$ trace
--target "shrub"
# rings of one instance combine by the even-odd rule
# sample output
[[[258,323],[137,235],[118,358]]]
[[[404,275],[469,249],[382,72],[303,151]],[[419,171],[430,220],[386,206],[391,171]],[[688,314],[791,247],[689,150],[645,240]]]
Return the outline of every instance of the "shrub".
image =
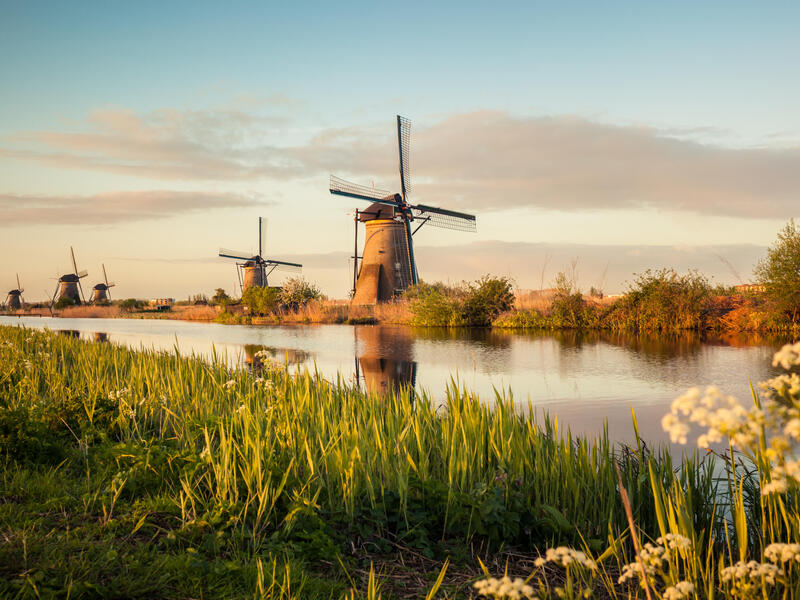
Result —
[[[280,289],[269,287],[250,287],[242,294],[242,303],[249,307],[250,311],[256,314],[263,315],[271,313],[278,309],[280,302]]]
[[[456,287],[451,287],[441,283],[431,284],[420,284],[406,291],[405,297],[412,299],[411,310],[414,315],[413,324],[428,326],[487,326],[503,312],[507,311],[513,306],[514,298],[511,281],[504,277],[492,277],[487,275],[473,283],[466,283]]]
[[[707,279],[695,271],[690,270],[686,275],[679,275],[674,269],[665,268],[655,271],[648,270],[638,276],[624,296],[605,313],[604,320],[607,327],[614,329],[629,329],[647,331],[673,331],[691,329],[701,329],[704,325],[704,316],[711,294],[711,287]]]
[[[66,297],[61,297],[56,301],[55,305],[54,305],[56,309],[63,309],[69,307],[75,306],[76,302],[72,298]]]
[[[143,307],[144,303],[134,298],[130,298],[120,301],[119,306],[124,310],[130,311],[136,309]]]
[[[285,282],[281,289],[280,296],[281,302],[294,309],[305,305],[310,301],[320,299],[321,293],[318,287],[301,277],[292,278]]]
[[[778,234],[778,239],[767,251],[767,255],[759,261],[754,271],[757,281],[764,286],[767,299],[773,310],[788,318],[792,324],[797,323],[800,312],[800,231],[791,219]]]

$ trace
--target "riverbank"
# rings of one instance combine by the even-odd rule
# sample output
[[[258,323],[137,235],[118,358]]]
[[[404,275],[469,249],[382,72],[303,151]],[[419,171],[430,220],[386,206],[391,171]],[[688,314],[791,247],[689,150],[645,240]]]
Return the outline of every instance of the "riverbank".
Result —
[[[163,353],[134,351],[45,332],[1,327],[0,344],[0,450],[7,459],[0,467],[0,504],[5,540],[0,550],[3,595],[46,595],[150,597],[419,598],[435,587],[436,575],[444,572],[437,598],[470,598],[473,583],[484,576],[479,558],[498,577],[507,561],[509,574],[541,580],[540,597],[553,597],[565,581],[573,598],[588,587],[595,596],[636,594],[637,580],[617,582],[623,566],[632,562],[629,526],[616,472],[618,465],[642,542],[670,533],[689,541],[670,560],[669,578],[690,579],[701,597],[728,594],[732,589],[722,570],[742,557],[770,561],[763,553],[768,543],[795,538],[800,531],[800,514],[795,486],[778,498],[757,493],[770,472],[743,472],[732,463],[729,483],[715,479],[712,456],[679,461],[660,449],[616,447],[604,436],[577,439],[505,401],[488,405],[458,389],[447,390],[447,410],[440,413],[426,397],[413,398],[407,393],[371,397],[341,382],[331,383],[306,373],[294,375],[268,360],[258,373]],[[555,558],[540,568],[534,561],[550,547],[564,544],[586,553],[586,561],[565,570]],[[797,594],[799,582],[789,563],[778,587],[765,586],[766,592]],[[650,585],[662,595],[668,583],[656,577]],[[723,517],[740,513],[732,524]]]

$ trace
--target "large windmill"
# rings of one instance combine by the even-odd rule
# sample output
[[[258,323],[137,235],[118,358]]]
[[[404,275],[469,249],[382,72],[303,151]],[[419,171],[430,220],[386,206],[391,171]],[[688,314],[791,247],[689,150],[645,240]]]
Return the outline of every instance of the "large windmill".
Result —
[[[70,245],[71,258],[73,266],[73,272],[62,275],[58,279],[58,283],[51,302],[51,306],[58,300],[65,298],[69,298],[76,304],[81,304],[84,300],[82,288],[80,284],[80,280],[88,275],[88,271],[78,271],[77,265],[73,248]]]
[[[16,277],[17,283],[17,288],[9,291],[7,296],[6,305],[6,310],[20,310],[23,306],[22,294],[24,291],[20,283],[19,277],[18,273]]]
[[[93,286],[91,301],[93,303],[106,302],[110,300],[110,294],[109,289],[115,286],[115,282],[109,282],[104,264],[102,264],[102,268],[104,281]]]
[[[413,246],[413,235],[426,223],[436,227],[471,232],[476,231],[476,218],[472,215],[425,205],[409,203],[408,198],[411,188],[409,155],[410,145],[410,121],[397,115],[397,133],[401,192],[393,193],[348,182],[336,176],[330,176],[330,193],[366,201],[373,203],[365,210],[356,210],[356,237],[358,221],[365,223],[366,235],[360,271],[357,266],[358,256],[355,257],[353,302],[357,304],[371,304],[389,300],[410,286],[419,282]]]
[[[219,248],[219,256],[243,262],[237,262],[237,274],[242,293],[251,287],[266,287],[268,283],[268,277],[275,270],[298,272],[303,268],[301,264],[265,258],[263,256],[263,247],[266,241],[266,220],[259,216],[258,245],[258,252],[255,256],[250,253],[231,250],[223,248]]]

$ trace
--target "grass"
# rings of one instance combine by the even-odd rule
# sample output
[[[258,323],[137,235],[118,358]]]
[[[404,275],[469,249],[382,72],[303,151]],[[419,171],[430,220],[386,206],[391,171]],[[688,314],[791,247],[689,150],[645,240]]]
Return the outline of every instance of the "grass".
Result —
[[[676,463],[665,449],[617,448],[603,431],[596,438],[575,438],[550,419],[536,420],[535,411],[501,395],[485,403],[452,383],[444,407],[405,391],[384,397],[368,396],[341,380],[329,382],[310,372],[291,373],[271,363],[257,373],[175,354],[136,351],[22,328],[0,327],[0,512],[0,595],[5,597],[274,598],[425,597],[434,587],[446,558],[452,562],[435,597],[469,597],[470,583],[481,575],[481,565],[523,573],[541,551],[558,544],[580,547],[600,562],[599,574],[591,581],[593,593],[613,597],[636,597],[638,588],[615,583],[622,564],[632,561],[631,530],[618,490],[625,486],[638,535],[645,541],[670,532],[690,537],[696,550],[678,568],[704,590],[700,597],[721,596],[726,589],[719,581],[719,569],[745,556],[759,558],[767,543],[800,537],[800,510],[796,490],[783,497],[762,497],[757,491],[770,466],[755,456],[760,471],[695,453]],[[795,577],[785,596],[800,598]],[[559,582],[564,574],[550,570],[545,581]]]

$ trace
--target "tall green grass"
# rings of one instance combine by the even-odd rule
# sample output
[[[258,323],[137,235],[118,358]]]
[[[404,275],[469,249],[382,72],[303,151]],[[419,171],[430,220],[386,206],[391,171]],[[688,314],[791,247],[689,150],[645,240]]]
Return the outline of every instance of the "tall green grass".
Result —
[[[596,438],[576,438],[550,418],[537,419],[533,405],[517,405],[511,395],[481,401],[452,381],[443,406],[407,391],[380,397],[367,395],[341,379],[331,382],[307,371],[291,373],[275,364],[256,374],[218,361],[88,342],[47,332],[4,327],[0,328],[0,451],[7,460],[0,470],[3,498],[0,513],[11,541],[0,550],[1,591],[32,595],[46,580],[55,593],[76,581],[88,589],[120,591],[91,569],[98,548],[79,544],[59,565],[53,548],[71,549],[70,527],[90,521],[92,535],[109,541],[114,552],[143,561],[149,547],[158,549],[168,597],[189,597],[184,569],[205,569],[201,590],[220,586],[222,596],[235,597],[303,585],[308,598],[321,578],[329,580],[319,597],[339,597],[349,585],[341,567],[371,552],[390,554],[400,545],[430,559],[472,561],[470,548],[487,555],[510,547],[529,554],[562,544],[579,546],[596,555],[605,554],[604,568],[611,574],[630,557],[630,531],[619,493],[616,466],[629,493],[638,534],[651,539],[670,531],[691,537],[702,550],[691,567],[713,593],[718,562],[759,552],[768,542],[798,535],[798,499],[764,500],[758,493],[758,477],[731,462],[725,478],[725,465],[695,454],[675,463],[666,449],[616,447],[603,430]],[[151,581],[150,569],[131,568],[132,589]],[[298,560],[309,573],[294,581],[281,566]],[[231,589],[226,574],[238,569],[248,583]],[[620,593],[610,574],[607,593]],[[25,480],[38,481],[39,493],[26,486]],[[28,513],[35,507],[47,517],[31,518]],[[24,559],[27,569],[10,567]]]

